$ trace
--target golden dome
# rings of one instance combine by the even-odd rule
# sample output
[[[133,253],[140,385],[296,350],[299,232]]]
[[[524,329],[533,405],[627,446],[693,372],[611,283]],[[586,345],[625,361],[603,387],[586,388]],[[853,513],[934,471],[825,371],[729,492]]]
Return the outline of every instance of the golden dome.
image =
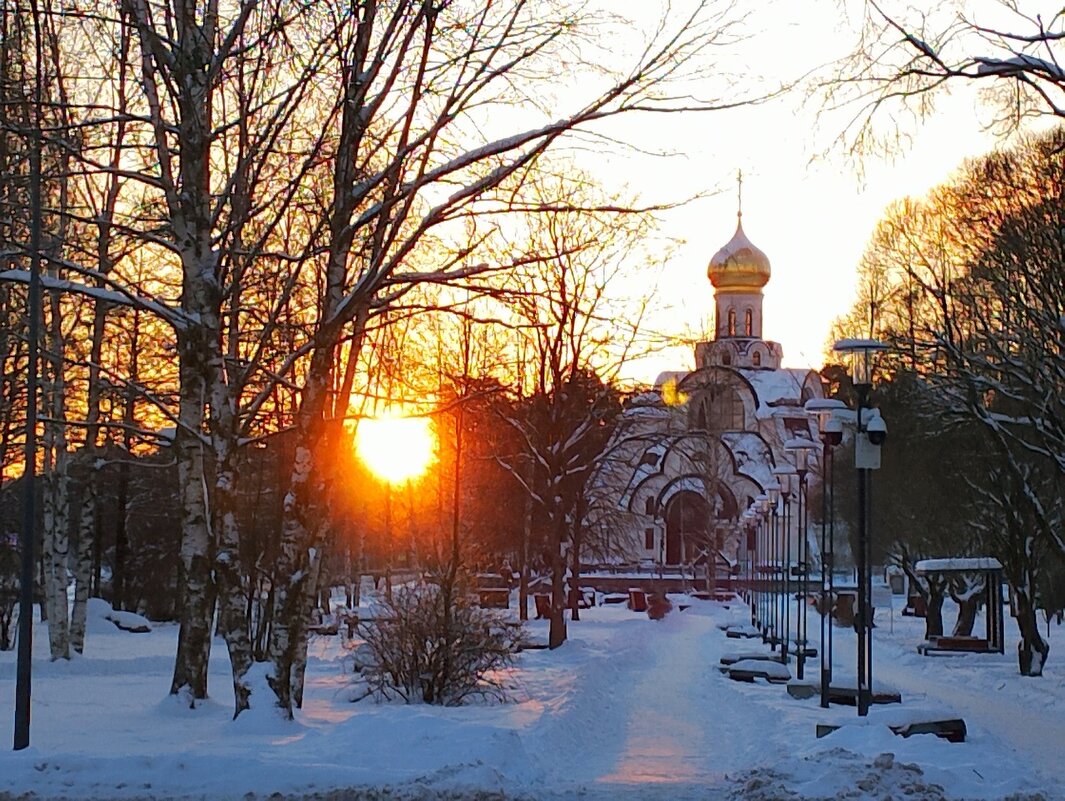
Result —
[[[740,216],[735,233],[730,241],[712,256],[708,268],[708,276],[715,289],[737,292],[758,292],[770,280],[771,270],[768,257],[748,240],[742,228],[742,220]]]

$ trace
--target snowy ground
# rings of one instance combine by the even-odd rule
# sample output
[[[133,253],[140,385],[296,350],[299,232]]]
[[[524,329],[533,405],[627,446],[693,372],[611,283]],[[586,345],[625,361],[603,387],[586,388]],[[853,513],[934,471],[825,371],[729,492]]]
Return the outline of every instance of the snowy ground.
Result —
[[[793,700],[781,685],[732,683],[717,670],[720,655],[752,647],[726,638],[718,625],[744,620],[747,608],[698,601],[658,623],[620,607],[592,608],[570,627],[570,640],[561,650],[524,652],[512,677],[514,703],[453,709],[348,702],[352,668],[339,637],[314,638],[305,707],[295,722],[282,722],[263,709],[232,722],[225,648],[216,641],[210,677],[213,700],[192,712],[166,696],[177,634],[175,626],[159,626],[150,634],[124,634],[100,618],[94,621],[86,655],[69,663],[48,662],[44,628],[37,633],[33,691],[32,748],[22,752],[0,751],[0,795],[82,798],[238,798],[276,794],[327,799],[366,798],[696,799],[1065,799],[1065,668],[1052,650],[1047,677],[1027,680],[1016,675],[1014,656],[920,657],[921,621],[877,615],[876,679],[903,692],[904,707],[879,708],[860,725],[852,708],[821,709],[816,700]],[[886,729],[893,716],[928,710],[965,717],[970,741],[954,745],[927,735],[901,739]],[[15,664],[11,653],[0,653],[0,738],[11,743]],[[837,629],[838,672],[853,660],[853,633]],[[821,740],[813,735],[820,721],[848,724]],[[546,637],[542,623],[533,623],[533,637]],[[809,626],[816,639],[819,618],[813,615]],[[1016,635],[1011,621],[1007,621],[1007,641]]]

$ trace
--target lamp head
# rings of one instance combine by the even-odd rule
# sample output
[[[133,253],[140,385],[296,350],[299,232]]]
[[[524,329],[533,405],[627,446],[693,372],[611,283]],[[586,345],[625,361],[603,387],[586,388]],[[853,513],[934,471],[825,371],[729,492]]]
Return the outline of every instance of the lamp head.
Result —
[[[786,441],[783,447],[793,456],[796,471],[801,477],[808,471],[809,465],[809,458],[810,452],[819,449],[819,445],[811,440],[804,438],[794,438]]]
[[[836,447],[842,442],[843,426],[842,421],[835,417],[830,417],[825,423],[821,431],[823,441],[830,447]]]
[[[780,491],[786,499],[789,495],[791,489],[793,477],[796,477],[795,469],[789,465],[782,465],[773,469],[772,472],[780,487]]]
[[[874,358],[875,353],[886,349],[886,345],[879,340],[869,339],[848,338],[837,341],[832,348],[836,352],[848,355],[850,359],[852,380],[856,387],[871,387],[873,380]]]

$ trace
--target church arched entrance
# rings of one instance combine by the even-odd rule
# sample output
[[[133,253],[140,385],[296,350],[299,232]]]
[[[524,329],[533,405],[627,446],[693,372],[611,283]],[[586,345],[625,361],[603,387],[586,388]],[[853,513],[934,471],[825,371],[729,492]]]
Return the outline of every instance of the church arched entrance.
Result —
[[[705,547],[707,533],[710,529],[710,509],[708,503],[699,493],[692,491],[682,491],[673,496],[670,500],[666,510],[666,531],[664,563],[670,565],[678,565],[688,562]]]

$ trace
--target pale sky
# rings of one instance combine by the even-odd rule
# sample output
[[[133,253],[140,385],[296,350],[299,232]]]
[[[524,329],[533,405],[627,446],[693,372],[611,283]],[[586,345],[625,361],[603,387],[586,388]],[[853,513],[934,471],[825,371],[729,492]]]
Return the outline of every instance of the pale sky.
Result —
[[[707,328],[713,311],[713,293],[705,269],[712,254],[732,237],[736,222],[736,170],[743,169],[743,225],[749,239],[769,256],[774,274],[764,293],[764,337],[783,344],[785,365],[820,367],[831,321],[849,309],[854,295],[856,266],[871,232],[887,204],[904,195],[920,195],[949,176],[964,158],[987,152],[996,141],[983,127],[989,119],[972,90],[961,88],[940,103],[935,116],[912,130],[912,146],[893,163],[867,159],[860,180],[840,151],[830,151],[827,158],[814,158],[828,149],[841,123],[818,117],[819,106],[799,91],[761,106],[731,111],[626,120],[626,138],[679,153],[666,159],[630,153],[601,158],[598,168],[652,199],[665,200],[713,190],[719,193],[667,214],[665,233],[685,240],[660,280],[658,301],[672,310],[655,321],[655,328],[677,334]],[[759,70],[768,78],[795,76],[850,49],[854,38],[841,27],[835,2],[778,2],[760,5],[749,26],[756,34],[738,50],[733,70]],[[680,351],[632,366],[628,377],[650,382],[660,370],[691,368],[692,356]]]

